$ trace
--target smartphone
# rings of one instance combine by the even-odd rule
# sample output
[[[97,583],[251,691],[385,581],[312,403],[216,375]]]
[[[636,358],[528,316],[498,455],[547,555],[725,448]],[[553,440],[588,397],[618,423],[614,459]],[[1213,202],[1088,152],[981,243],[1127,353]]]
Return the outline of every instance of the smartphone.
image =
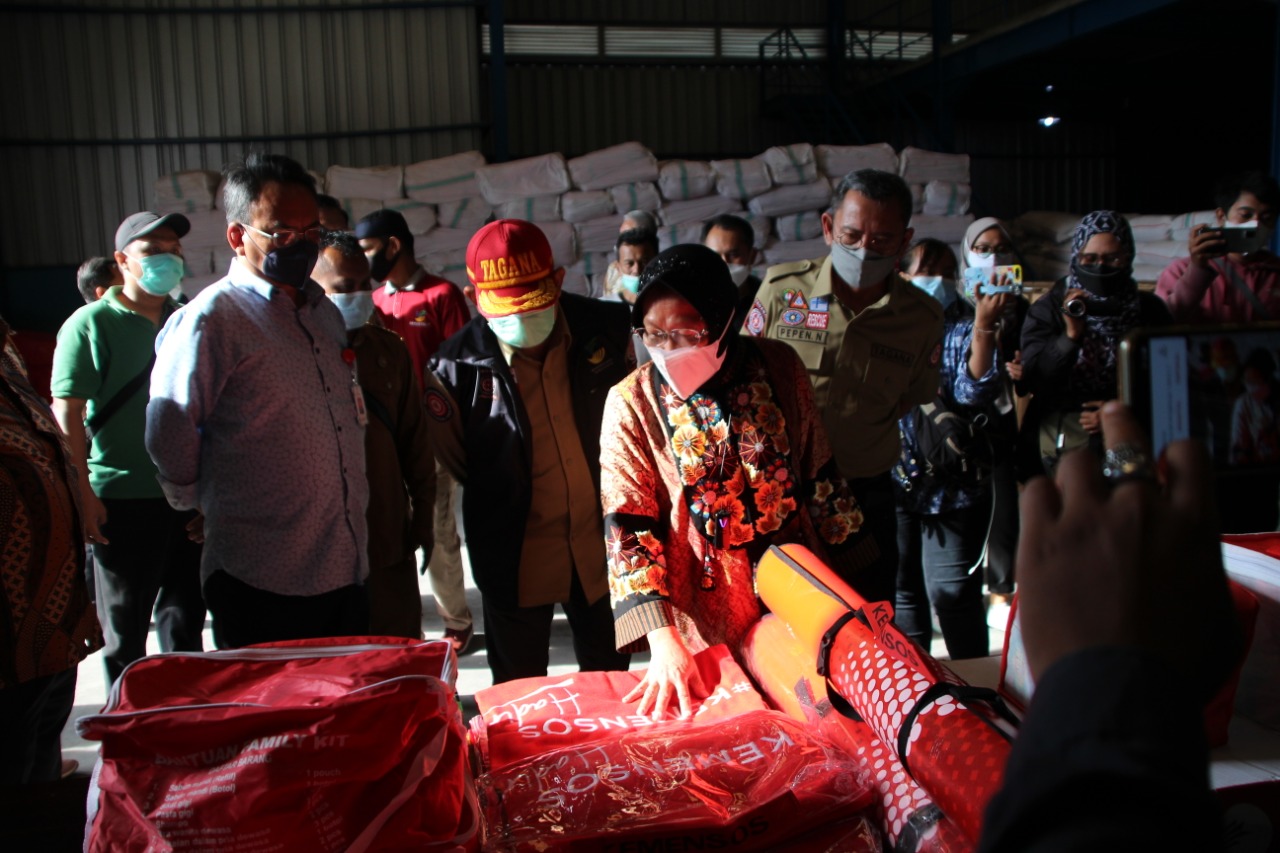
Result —
[[[1120,343],[1118,373],[1120,398],[1135,411],[1151,439],[1156,458],[1170,442],[1190,438],[1202,441],[1208,448],[1218,474],[1228,476],[1280,473],[1280,322],[1207,326],[1177,326],[1134,330]]]
[[[1207,228],[1206,232],[1218,233],[1225,242],[1225,253],[1249,254],[1266,247],[1260,231],[1256,226],[1244,228],[1223,226]]]
[[[1007,292],[1020,296],[1023,291],[1023,270],[1021,265],[1003,265],[994,267],[969,267],[964,270],[964,291],[971,300],[975,298],[975,293],[992,294]],[[992,285],[993,279],[997,284]]]

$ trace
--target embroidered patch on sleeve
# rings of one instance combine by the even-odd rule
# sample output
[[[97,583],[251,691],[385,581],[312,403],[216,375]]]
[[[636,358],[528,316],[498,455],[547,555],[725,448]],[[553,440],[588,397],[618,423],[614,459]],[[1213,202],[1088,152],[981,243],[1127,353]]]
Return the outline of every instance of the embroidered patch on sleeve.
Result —
[[[812,329],[827,329],[830,315],[825,312],[811,312],[807,315],[805,323],[806,327]]]
[[[452,405],[443,393],[434,388],[427,388],[424,393],[424,405],[429,416],[439,422],[447,422],[452,416]]]
[[[745,327],[746,331],[751,335],[758,336],[762,334],[764,330],[766,321],[765,310],[761,302],[757,298],[753,303],[746,320]]]
[[[781,320],[782,323],[789,326],[800,326],[804,325],[807,312],[796,309],[790,309],[782,313]]]

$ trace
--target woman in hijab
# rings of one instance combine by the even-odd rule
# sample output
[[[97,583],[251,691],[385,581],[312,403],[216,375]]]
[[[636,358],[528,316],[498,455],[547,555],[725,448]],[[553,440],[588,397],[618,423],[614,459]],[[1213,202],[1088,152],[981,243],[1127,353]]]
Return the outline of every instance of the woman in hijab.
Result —
[[[992,441],[994,464],[991,479],[991,491],[994,501],[987,540],[987,581],[991,595],[987,621],[994,627],[1005,629],[1014,586],[1013,568],[1019,528],[1017,481],[1014,450],[1018,431],[1015,390],[1022,377],[1020,345],[1022,326],[1030,305],[1028,298],[1017,296],[1006,301],[1002,314],[994,325],[997,354],[1005,372],[986,432]],[[982,217],[971,223],[964,237],[960,259],[961,276],[977,277],[978,271],[991,271],[984,279],[995,285],[994,268],[1023,263],[1016,244],[1004,223],[993,217]],[[971,288],[963,286],[968,301],[975,302],[967,295]]]
[[[1164,302],[1153,294],[1140,292],[1132,276],[1134,244],[1128,221],[1112,210],[1098,210],[1083,217],[1073,237],[1070,273],[1030,307],[1022,332],[1023,390],[1033,394],[1019,436],[1019,475],[1023,480],[1040,473],[1052,473],[1061,454],[1080,446],[1091,445],[1101,459],[1100,407],[1117,395],[1117,355],[1121,339],[1137,327],[1167,325],[1172,319]]]
[[[631,324],[654,358],[610,391],[602,427],[602,499],[618,650],[651,650],[649,672],[627,701],[640,700],[638,712],[663,711],[675,700],[682,715],[690,713],[691,654],[722,642],[736,654],[746,633],[763,612],[753,589],[752,568],[770,544],[804,543],[857,587],[856,571],[878,557],[878,547],[863,527],[862,513],[836,470],[803,364],[787,345],[738,335],[737,290],[721,257],[702,245],[679,245],[660,253],[644,270]]]

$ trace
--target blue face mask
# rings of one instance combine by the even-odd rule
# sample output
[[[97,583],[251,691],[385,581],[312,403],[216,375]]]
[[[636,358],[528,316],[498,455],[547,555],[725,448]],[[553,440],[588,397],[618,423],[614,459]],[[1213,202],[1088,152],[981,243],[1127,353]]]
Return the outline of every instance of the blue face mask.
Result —
[[[914,285],[941,303],[944,309],[950,306],[956,299],[956,282],[952,279],[945,278],[941,276],[912,276],[911,281]]]
[[[374,311],[374,305],[371,293],[367,290],[347,293],[341,293],[329,294],[329,298],[339,310],[343,316],[346,329],[350,331],[358,329],[367,323]]]
[[[623,288],[633,295],[638,293],[639,283],[639,276],[627,275],[620,275],[620,283]]]
[[[501,341],[514,348],[524,348],[535,347],[544,342],[550,335],[555,325],[556,313],[554,306],[541,310],[499,317],[488,318],[489,327]]]
[[[180,284],[185,271],[185,263],[181,256],[169,253],[130,258],[138,262],[142,270],[142,275],[138,278],[139,284],[146,293],[156,296],[164,296]]]

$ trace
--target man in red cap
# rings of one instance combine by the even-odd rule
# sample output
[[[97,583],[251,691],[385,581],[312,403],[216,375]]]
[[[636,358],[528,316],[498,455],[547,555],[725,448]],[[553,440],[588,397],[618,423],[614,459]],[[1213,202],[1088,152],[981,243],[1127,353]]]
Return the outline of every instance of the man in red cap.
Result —
[[[630,371],[633,361],[627,309],[621,305],[560,293],[564,270],[556,267],[545,235],[529,221],[506,219],[487,224],[471,239],[465,259],[480,315],[440,347],[426,380],[425,403],[438,459],[462,484],[462,523],[476,583],[482,595],[487,657],[495,683],[547,673],[552,610],[560,603],[573,630],[576,659],[582,670],[626,670],[630,656],[616,652],[608,592],[599,490],[599,437],[606,391]]]

